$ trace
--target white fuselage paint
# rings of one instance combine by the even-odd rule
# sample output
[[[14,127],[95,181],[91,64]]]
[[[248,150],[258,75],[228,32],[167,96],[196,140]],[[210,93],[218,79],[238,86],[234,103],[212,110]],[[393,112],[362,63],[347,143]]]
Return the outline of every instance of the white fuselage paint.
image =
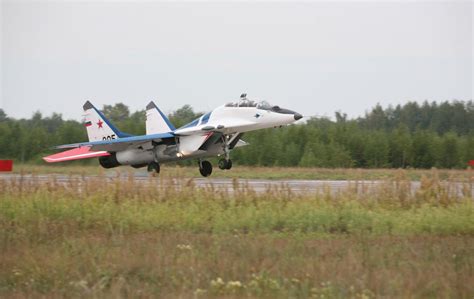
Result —
[[[180,135],[186,135],[195,133],[197,129],[200,129],[211,126],[216,128],[216,130],[226,134],[232,134],[238,132],[246,132],[261,129],[282,126],[295,122],[294,114],[284,114],[267,110],[259,109],[255,107],[228,107],[222,106],[213,110],[207,123],[203,124],[202,121],[202,116],[199,120],[199,122],[196,126],[185,128],[181,128],[175,131],[175,134]],[[217,129],[219,126],[223,126],[223,129]]]
[[[209,149],[205,152],[198,150],[199,146],[206,140],[208,132],[201,129],[212,127],[216,128],[211,131],[217,131],[227,135],[238,133],[242,133],[256,130],[281,126],[290,124],[295,121],[294,114],[284,114],[268,110],[259,109],[255,107],[231,107],[221,106],[212,111],[207,122],[203,123],[204,116],[201,116],[197,125],[187,128],[182,128],[175,131],[175,135],[181,135],[180,139],[179,150],[183,157],[193,158],[220,155],[224,153],[224,149],[222,145],[217,146]],[[202,134],[196,134],[196,130],[201,130]]]
[[[294,114],[285,114],[263,109],[259,109],[256,107],[232,107],[220,106],[212,111],[207,121],[204,121],[204,115],[200,117],[198,121],[194,126],[184,127],[174,131],[178,141],[176,145],[159,145],[155,147],[152,154],[139,153],[134,150],[128,150],[123,153],[117,153],[117,158],[124,164],[141,164],[149,163],[153,161],[166,162],[198,158],[203,158],[224,155],[224,147],[222,143],[213,144],[205,150],[199,150],[200,146],[205,142],[211,132],[216,132],[228,135],[247,132],[261,129],[284,126],[295,122]]]

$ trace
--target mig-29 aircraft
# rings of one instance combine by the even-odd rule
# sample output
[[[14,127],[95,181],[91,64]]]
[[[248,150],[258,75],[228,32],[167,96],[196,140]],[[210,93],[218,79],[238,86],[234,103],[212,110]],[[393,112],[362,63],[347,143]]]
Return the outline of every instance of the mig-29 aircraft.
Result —
[[[290,124],[302,118],[302,115],[290,110],[271,105],[265,101],[257,102],[247,99],[246,94],[242,94],[239,101],[221,106],[205,114],[186,125],[177,129],[173,125],[152,100],[146,107],[146,135],[134,136],[121,132],[97,109],[88,100],[84,105],[84,124],[87,130],[89,142],[85,142],[58,146],[55,149],[71,149],[66,151],[42,158],[47,162],[59,162],[98,157],[100,165],[105,168],[111,168],[123,165],[129,165],[135,168],[147,166],[148,171],[159,173],[160,169],[160,163],[190,159],[198,159],[201,176],[208,177],[212,172],[212,164],[204,158],[223,156],[219,161],[218,165],[220,169],[231,169],[230,150],[247,144],[241,138],[244,133],[260,129],[283,126]]]

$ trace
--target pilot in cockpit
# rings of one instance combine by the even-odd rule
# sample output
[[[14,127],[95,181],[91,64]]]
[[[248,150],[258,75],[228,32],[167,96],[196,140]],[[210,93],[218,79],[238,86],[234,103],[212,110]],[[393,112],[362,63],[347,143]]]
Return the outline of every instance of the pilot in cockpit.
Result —
[[[224,106],[228,107],[258,107],[262,102],[258,103],[252,100],[249,100],[246,93],[242,93],[239,100],[237,103],[229,103]]]
[[[247,94],[246,93],[242,93],[244,94],[241,94],[240,99],[238,103],[238,107],[250,107],[250,102],[247,98]]]

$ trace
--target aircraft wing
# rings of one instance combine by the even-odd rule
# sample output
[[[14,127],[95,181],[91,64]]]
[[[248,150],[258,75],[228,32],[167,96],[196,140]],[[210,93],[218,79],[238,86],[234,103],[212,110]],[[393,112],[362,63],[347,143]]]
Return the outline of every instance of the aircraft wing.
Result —
[[[169,138],[174,138],[174,134],[170,133],[163,133],[159,134],[155,134],[138,136],[126,137],[117,139],[78,143],[72,144],[68,144],[55,147],[58,149],[76,148],[85,147],[89,147],[91,151],[102,151],[113,152],[120,151],[124,150],[128,148],[137,148],[145,145],[153,141],[158,142],[164,139]]]
[[[90,147],[81,147],[54,154],[43,158],[46,162],[51,163],[69,161],[83,159],[105,156],[111,155],[109,152],[103,151],[91,151]]]

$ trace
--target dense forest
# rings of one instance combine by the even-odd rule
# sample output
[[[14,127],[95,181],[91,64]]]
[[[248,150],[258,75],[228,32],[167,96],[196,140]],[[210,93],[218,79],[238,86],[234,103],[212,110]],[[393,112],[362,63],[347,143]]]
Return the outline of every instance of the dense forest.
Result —
[[[243,139],[251,145],[232,151],[232,158],[236,164],[270,166],[331,167],[402,168],[408,167],[419,168],[466,168],[467,161],[474,158],[474,102],[453,101],[440,103],[423,103],[409,102],[404,105],[384,107],[377,105],[363,116],[356,119],[348,119],[346,114],[336,111],[334,119],[312,117],[303,123],[282,128],[262,130],[245,134]],[[59,113],[44,118],[38,111],[29,119],[12,119],[0,109],[0,159],[13,159],[19,162],[41,163],[41,157],[52,152],[51,147],[60,144],[73,143],[88,140],[82,123],[72,120],[64,120]],[[122,131],[133,134],[145,134],[145,111],[139,111],[131,113],[126,105],[120,103],[113,105],[105,105],[101,111]],[[169,115],[171,122],[178,127],[200,116],[191,106],[186,105]]]

